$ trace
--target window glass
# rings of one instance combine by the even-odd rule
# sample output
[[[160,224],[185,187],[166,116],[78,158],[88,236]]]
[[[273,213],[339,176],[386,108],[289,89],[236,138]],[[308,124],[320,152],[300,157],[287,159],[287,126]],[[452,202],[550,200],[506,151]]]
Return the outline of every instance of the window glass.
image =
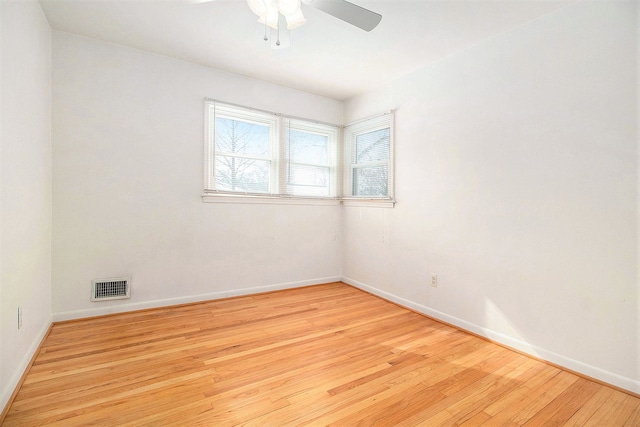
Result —
[[[355,148],[356,154],[356,164],[375,162],[389,159],[390,139],[390,128],[385,128],[357,135],[356,138]]]
[[[388,195],[388,165],[378,165],[380,166],[363,167],[353,168],[353,195],[360,196],[382,197]]]
[[[220,190],[229,191],[264,193],[269,193],[270,187],[270,161],[261,160],[232,156],[216,155],[215,171],[216,171],[215,177],[216,189]]]
[[[297,129],[293,126],[299,125],[299,120],[293,123],[289,120],[287,132],[287,162],[286,179],[287,185],[286,194],[302,196],[321,196],[326,197],[331,195],[332,179],[331,157],[330,152],[332,146],[330,138],[335,138],[334,132],[327,132],[323,133],[319,130],[313,131],[305,129]]]
[[[329,156],[328,157],[329,139],[328,135],[314,133],[292,129],[289,132],[289,157],[290,161],[311,164],[328,164]]]
[[[256,123],[225,117],[216,117],[215,124],[215,148],[217,153],[238,154],[261,157],[269,157],[269,142],[270,132],[269,125],[260,123]]]

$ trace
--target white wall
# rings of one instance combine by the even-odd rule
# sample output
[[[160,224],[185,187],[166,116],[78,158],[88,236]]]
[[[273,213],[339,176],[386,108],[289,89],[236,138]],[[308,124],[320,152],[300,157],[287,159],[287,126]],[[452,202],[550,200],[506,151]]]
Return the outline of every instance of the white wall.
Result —
[[[1,188],[0,205],[0,410],[4,407],[30,360],[51,323],[51,93],[51,30],[37,1],[0,1],[1,62],[0,179]],[[17,306],[23,308],[23,327],[17,330]]]
[[[63,319],[196,300],[340,279],[341,270],[339,206],[256,205],[203,203],[201,196],[203,187],[204,97],[340,124],[344,110],[341,102],[171,59],[64,33],[54,32],[53,91],[53,319]],[[132,276],[132,300],[92,303],[89,299],[92,278]]]
[[[583,2],[577,3],[445,59],[381,89],[349,100],[344,108],[347,122],[388,108],[396,108],[396,194],[398,202],[395,209],[344,208],[344,275],[347,281],[489,337],[598,378],[640,393],[638,249],[638,101],[638,22],[635,2]],[[438,273],[439,287],[429,287],[429,273]]]

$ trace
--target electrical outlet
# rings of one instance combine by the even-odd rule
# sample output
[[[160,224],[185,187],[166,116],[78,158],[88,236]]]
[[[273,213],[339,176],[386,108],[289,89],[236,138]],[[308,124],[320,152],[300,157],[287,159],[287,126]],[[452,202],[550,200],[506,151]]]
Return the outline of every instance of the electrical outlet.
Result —
[[[438,278],[436,274],[432,273],[431,274],[431,286],[433,287],[437,287],[438,285]]]
[[[22,328],[23,320],[23,314],[21,306],[18,306],[18,329],[20,329]]]

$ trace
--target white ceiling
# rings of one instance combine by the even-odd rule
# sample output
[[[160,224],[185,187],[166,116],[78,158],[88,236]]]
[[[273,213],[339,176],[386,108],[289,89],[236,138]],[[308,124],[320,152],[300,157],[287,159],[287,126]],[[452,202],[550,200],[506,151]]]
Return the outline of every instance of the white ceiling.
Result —
[[[111,42],[192,62],[340,100],[373,89],[430,64],[442,58],[504,32],[575,1],[571,0],[351,0],[356,4],[380,13],[383,17],[379,26],[368,33],[322,12],[303,5],[303,11],[309,22],[290,32],[291,46],[286,49],[273,50],[263,41],[264,27],[256,22],[257,17],[251,12],[245,0],[221,0],[199,3],[187,0],[39,0],[53,29]]]

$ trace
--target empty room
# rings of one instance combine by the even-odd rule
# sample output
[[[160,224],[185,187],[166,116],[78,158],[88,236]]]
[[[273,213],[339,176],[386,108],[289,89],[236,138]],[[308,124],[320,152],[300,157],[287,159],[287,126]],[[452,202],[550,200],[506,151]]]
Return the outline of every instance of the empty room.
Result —
[[[0,0],[0,424],[4,426],[224,426],[228,425],[501,426],[529,425],[640,426],[640,5],[633,0]]]

